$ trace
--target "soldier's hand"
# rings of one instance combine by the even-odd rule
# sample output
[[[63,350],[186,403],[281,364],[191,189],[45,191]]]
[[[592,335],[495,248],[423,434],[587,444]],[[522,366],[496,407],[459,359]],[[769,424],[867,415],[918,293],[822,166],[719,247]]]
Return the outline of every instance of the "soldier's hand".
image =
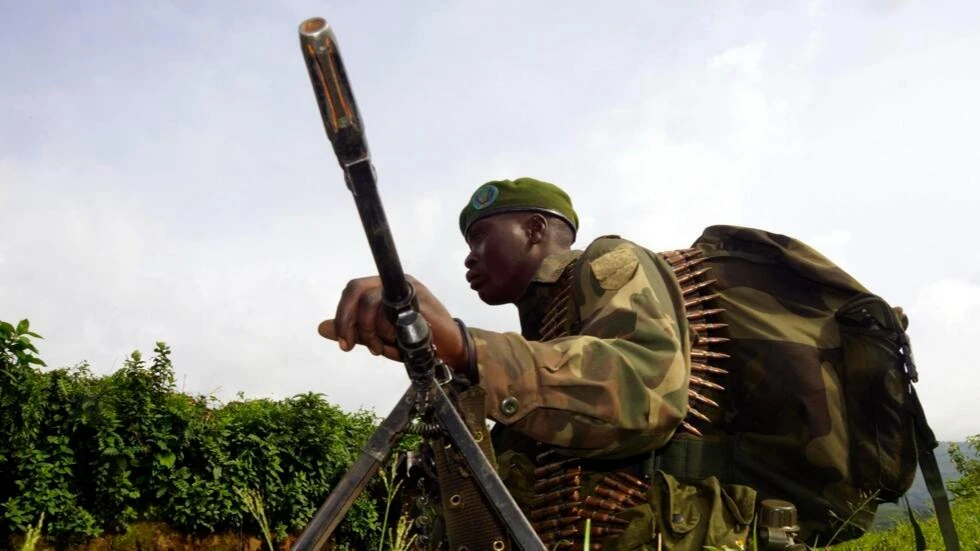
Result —
[[[335,318],[324,321],[318,327],[319,334],[328,339],[337,341],[342,350],[349,351],[357,344],[365,345],[374,355],[382,355],[393,360],[401,360],[397,347],[394,327],[386,318],[383,311],[381,281],[377,276],[351,280],[346,286],[337,307]],[[443,304],[423,285],[411,276],[405,276],[414,288],[420,312],[430,325],[438,356],[451,367],[458,368],[466,365],[466,346],[459,328]]]

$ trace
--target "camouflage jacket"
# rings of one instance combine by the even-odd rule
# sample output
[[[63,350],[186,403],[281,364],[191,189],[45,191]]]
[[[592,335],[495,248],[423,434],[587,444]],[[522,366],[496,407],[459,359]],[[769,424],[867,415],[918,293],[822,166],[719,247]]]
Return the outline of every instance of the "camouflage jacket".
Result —
[[[480,385],[486,390],[488,417],[527,437],[575,456],[613,458],[632,456],[658,448],[669,440],[687,412],[690,339],[681,292],[669,265],[658,256],[629,241],[613,237],[595,239],[584,251],[569,251],[546,258],[518,306],[521,316],[522,334],[492,332],[471,328],[477,352]],[[559,285],[561,277],[572,277],[571,285]]]
[[[714,477],[687,485],[662,472],[652,473],[652,452],[670,441],[688,413],[692,368],[692,328],[686,316],[685,295],[674,269],[684,260],[662,256],[619,237],[602,237],[582,251],[569,251],[546,258],[519,304],[522,334],[470,330],[477,348],[480,387],[485,390],[488,416],[497,422],[492,438],[500,475],[548,547],[582,541],[585,518],[591,519],[592,545],[607,549],[701,549],[705,544],[743,546],[754,511],[755,493],[751,488],[723,485]]]

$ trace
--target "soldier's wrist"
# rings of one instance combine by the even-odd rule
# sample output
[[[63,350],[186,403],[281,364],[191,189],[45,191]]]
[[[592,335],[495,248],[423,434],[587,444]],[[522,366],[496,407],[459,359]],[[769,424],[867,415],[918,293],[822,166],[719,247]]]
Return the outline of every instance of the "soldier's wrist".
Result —
[[[479,374],[477,366],[476,349],[472,337],[463,321],[458,318],[453,318],[460,331],[463,344],[462,349],[462,355],[461,359],[455,367],[455,371],[464,376],[469,380],[471,384],[477,384],[479,381]]]

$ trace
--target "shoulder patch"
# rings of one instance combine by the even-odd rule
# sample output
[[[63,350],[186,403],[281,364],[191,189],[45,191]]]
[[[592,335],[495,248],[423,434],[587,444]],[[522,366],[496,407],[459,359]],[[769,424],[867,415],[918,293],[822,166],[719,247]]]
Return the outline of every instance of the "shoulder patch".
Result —
[[[596,279],[602,288],[606,290],[617,290],[627,283],[633,276],[638,266],[639,262],[633,246],[627,243],[623,243],[612,250],[602,255],[590,262],[590,267]]]

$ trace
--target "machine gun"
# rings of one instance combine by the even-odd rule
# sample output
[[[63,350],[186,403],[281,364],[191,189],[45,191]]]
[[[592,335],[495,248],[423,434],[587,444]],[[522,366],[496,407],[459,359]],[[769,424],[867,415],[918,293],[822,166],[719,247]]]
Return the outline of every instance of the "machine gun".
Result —
[[[320,549],[324,546],[350,507],[382,465],[389,459],[393,448],[405,433],[413,418],[430,419],[441,428],[447,445],[455,446],[485,497],[506,525],[514,542],[522,549],[544,551],[544,546],[470,433],[442,385],[452,378],[451,370],[436,356],[428,323],[419,313],[413,288],[405,277],[382,205],[362,123],[333,33],[324,18],[310,18],[299,26],[300,42],[325,129],[356,205],[382,282],[384,313],[396,329],[396,341],[412,384],[371,437],[354,464],[329,495],[294,545],[295,550]],[[487,542],[487,548],[501,551],[510,547],[506,541]]]

